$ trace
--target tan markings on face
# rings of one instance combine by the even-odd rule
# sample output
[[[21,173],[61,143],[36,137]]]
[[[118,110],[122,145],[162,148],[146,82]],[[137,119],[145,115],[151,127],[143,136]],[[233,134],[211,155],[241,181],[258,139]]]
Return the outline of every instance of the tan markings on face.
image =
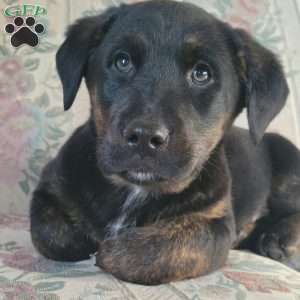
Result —
[[[103,112],[99,103],[98,98],[98,94],[96,88],[93,88],[90,92],[90,96],[92,109],[92,113],[95,124],[97,135],[100,136],[103,132],[105,124]]]
[[[222,137],[228,120],[228,116],[224,114],[215,125],[214,127],[206,131],[202,136],[198,143],[194,145],[194,150],[192,155],[198,159],[194,159],[191,169],[197,171],[197,167],[200,163],[201,167],[198,171],[199,173],[203,164],[208,160],[211,153],[218,143]],[[167,194],[172,194],[181,192],[190,185],[193,180],[195,179],[194,176],[191,176],[181,180],[172,179],[166,183],[160,183],[154,188],[159,192]]]
[[[219,141],[220,141],[224,134],[225,128],[227,125],[230,118],[228,114],[223,113],[218,122],[209,130],[208,130],[206,138],[207,139],[207,143],[208,151],[211,152],[216,146]]]
[[[208,160],[211,152],[216,146],[219,141],[223,135],[224,131],[224,127],[227,119],[226,119],[225,114],[216,125],[204,135],[203,135],[201,140],[195,145],[194,156],[199,158],[193,161],[193,165],[192,165],[190,170],[197,171],[197,166],[200,161],[202,165],[206,160]],[[154,185],[145,186],[144,189],[149,192],[151,191],[164,194],[175,194],[181,192],[188,187],[194,179],[194,176],[190,176],[183,179],[171,179],[166,182],[159,182]],[[117,175],[114,175],[109,177],[113,183],[119,186],[127,185],[131,186],[133,185]]]

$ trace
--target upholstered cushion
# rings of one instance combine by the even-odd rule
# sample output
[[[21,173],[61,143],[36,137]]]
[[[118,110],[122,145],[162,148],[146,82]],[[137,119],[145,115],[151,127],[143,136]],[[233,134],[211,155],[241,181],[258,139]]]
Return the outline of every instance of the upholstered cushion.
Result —
[[[178,300],[229,300],[233,299],[242,300],[289,300],[300,299],[300,273],[293,270],[277,262],[245,252],[237,251],[231,251],[228,261],[224,268],[208,276],[185,281],[152,287],[125,283],[102,271],[94,266],[94,258],[76,263],[64,263],[51,261],[40,256],[34,249],[30,239],[28,218],[24,216],[10,215],[0,215],[0,300],[36,300],[40,299],[83,300],[101,300]]]

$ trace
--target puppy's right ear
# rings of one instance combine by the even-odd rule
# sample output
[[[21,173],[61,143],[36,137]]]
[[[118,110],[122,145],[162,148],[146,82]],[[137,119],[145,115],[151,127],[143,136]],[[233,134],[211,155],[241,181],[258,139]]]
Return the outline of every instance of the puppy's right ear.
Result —
[[[286,102],[289,90],[286,78],[282,67],[275,54],[261,45],[245,31],[240,29],[233,29],[227,25],[223,27],[230,32],[230,47],[233,51],[240,80],[242,94],[239,104],[247,109],[249,128],[250,134],[252,139],[255,144],[259,143],[263,137],[265,131],[270,123],[281,110]]]
[[[68,29],[66,39],[56,54],[56,62],[57,70],[63,86],[64,108],[67,111],[73,103],[81,82],[83,76],[84,76],[86,64],[89,56],[90,50],[98,45],[105,34],[108,31],[109,27],[116,18],[119,8],[111,8],[101,15],[83,18],[79,20]]]

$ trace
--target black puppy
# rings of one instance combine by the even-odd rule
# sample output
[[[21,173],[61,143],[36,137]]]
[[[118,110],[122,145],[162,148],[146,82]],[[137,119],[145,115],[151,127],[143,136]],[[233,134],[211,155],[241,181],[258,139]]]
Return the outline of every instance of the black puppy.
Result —
[[[156,284],[198,276],[220,268],[226,260],[230,248],[242,247],[290,264],[297,264],[296,258],[300,251],[300,154],[290,142],[275,134],[264,134],[266,127],[283,106],[288,94],[288,87],[281,67],[274,55],[256,42],[244,31],[234,29],[197,7],[190,4],[167,1],[150,1],[110,9],[98,16],[81,19],[69,29],[66,40],[57,53],[57,68],[63,85],[65,110],[71,107],[83,76],[89,90],[91,101],[91,117],[84,125],[77,129],[58,154],[45,168],[31,204],[31,232],[34,245],[45,257],[57,260],[75,261],[85,259],[97,251],[97,265],[121,279],[144,284]],[[250,132],[232,126],[233,121],[243,108],[247,108]]]

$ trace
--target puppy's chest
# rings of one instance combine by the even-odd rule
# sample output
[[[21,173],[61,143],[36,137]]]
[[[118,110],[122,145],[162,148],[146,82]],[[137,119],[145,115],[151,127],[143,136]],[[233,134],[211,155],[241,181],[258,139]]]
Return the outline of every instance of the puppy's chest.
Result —
[[[114,237],[120,233],[123,230],[129,227],[136,226],[138,216],[140,211],[144,205],[147,199],[148,194],[142,189],[137,187],[130,190],[128,194],[126,195],[122,205],[118,211],[115,217],[106,225],[105,230],[105,234],[106,238]]]
[[[185,195],[184,199],[181,197],[172,196],[166,197],[159,197],[157,198],[150,195],[140,187],[136,187],[131,190],[124,196],[124,200],[121,201],[122,205],[118,207],[117,211],[111,219],[110,219],[105,227],[104,232],[106,238],[110,238],[115,237],[127,228],[131,227],[148,225],[156,222],[160,220],[164,220],[185,214],[201,210],[205,206],[206,198],[205,194],[199,192],[195,195]]]

